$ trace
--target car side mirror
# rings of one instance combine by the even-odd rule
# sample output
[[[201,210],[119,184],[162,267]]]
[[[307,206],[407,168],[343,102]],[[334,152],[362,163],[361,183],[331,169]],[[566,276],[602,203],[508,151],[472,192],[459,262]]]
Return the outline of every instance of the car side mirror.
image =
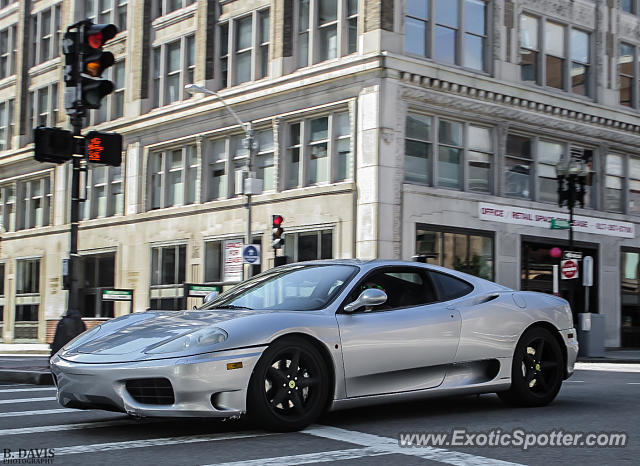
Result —
[[[382,290],[373,288],[363,290],[356,300],[344,306],[344,312],[348,313],[352,313],[361,308],[367,306],[377,306],[383,304],[387,301],[387,294]]]
[[[208,303],[214,300],[219,296],[219,292],[217,291],[212,291],[205,296],[204,300],[204,304]]]

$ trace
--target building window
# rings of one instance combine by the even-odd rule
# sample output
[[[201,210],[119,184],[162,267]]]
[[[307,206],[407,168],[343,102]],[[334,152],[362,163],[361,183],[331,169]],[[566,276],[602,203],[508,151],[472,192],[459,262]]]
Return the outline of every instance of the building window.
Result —
[[[556,204],[558,201],[558,184],[556,174],[556,166],[561,159],[566,148],[563,144],[541,140],[537,144],[538,163],[537,167],[538,183],[538,201],[547,202]]]
[[[636,50],[634,46],[620,42],[619,47],[618,67],[619,79],[619,100],[621,105],[636,108],[638,105],[637,101],[636,82],[637,70],[635,56]]]
[[[179,310],[181,306],[186,268],[186,245],[171,245],[173,246],[153,247],[151,250],[152,255],[151,274],[151,309]]]
[[[17,44],[16,39],[16,30],[17,26],[14,25],[0,31],[0,80],[16,73],[16,69]]]
[[[523,14],[520,19],[521,80],[586,96],[591,95],[590,82],[591,34],[573,27],[529,15]]]
[[[115,253],[108,253],[106,254],[98,254],[81,257],[81,267],[82,285],[80,290],[82,306],[82,317],[101,318],[114,318],[114,301],[103,301],[101,290],[105,288],[113,288],[115,283]]]
[[[112,81],[114,85],[114,92],[102,99],[100,109],[95,109],[90,112],[90,118],[87,118],[88,125],[96,125],[104,122],[121,118],[124,114],[125,69],[125,61],[122,60],[115,63],[113,67],[107,69],[103,77]]]
[[[205,242],[205,275],[204,279],[206,283],[235,283],[242,280],[243,268],[241,254],[237,252],[244,242],[240,237],[235,239],[230,239]],[[260,237],[254,237],[253,244],[260,244]]]
[[[16,189],[14,184],[9,184],[11,185],[0,186],[0,227],[3,227],[5,231],[16,231]]]
[[[119,31],[123,31],[127,29],[126,21],[127,17],[127,10],[128,0],[84,0],[84,9],[85,17],[98,24],[107,24],[112,23],[116,25]]]
[[[14,134],[15,123],[14,120],[14,99],[12,99],[0,103],[0,150],[7,150],[12,148],[12,138]]]
[[[193,4],[196,0],[155,0],[155,18],[165,15],[177,10]]]
[[[54,83],[49,85],[29,92],[28,99],[28,107],[29,123],[28,128],[35,128],[39,126],[44,126],[55,127],[58,116],[58,84]],[[33,132],[27,129],[27,136],[30,142],[33,137]]]
[[[258,151],[255,162],[256,170],[256,175],[258,179],[263,179],[263,191],[270,191],[275,190],[275,181],[274,146],[274,139],[272,130],[258,132],[255,138],[258,143]]]
[[[620,0],[620,9],[623,11],[634,14],[637,10],[636,9],[636,0]]]
[[[253,12],[251,14],[220,25],[220,50],[219,54],[220,66],[220,77],[221,89],[230,85],[237,85],[266,77],[268,75],[270,11],[267,9]]]
[[[451,230],[419,225],[416,231],[416,254],[423,256],[428,263],[453,269],[490,280],[494,280],[494,238],[492,234],[481,232],[468,232],[460,230]]]
[[[324,230],[320,230],[304,232],[286,233],[285,250],[285,254],[288,263],[324,259],[333,259],[333,232],[330,228]]]
[[[206,187],[207,191],[206,200],[208,201],[226,198],[228,195],[227,158],[228,153],[227,149],[228,139],[212,141],[208,158],[208,181]]]
[[[295,45],[298,68],[357,52],[357,34],[358,2],[354,0],[298,0],[295,4],[296,12],[294,16],[297,20]]]
[[[18,187],[20,194],[19,199],[21,203],[20,216],[20,223],[21,229],[27,229],[46,226],[50,225],[51,207],[51,202],[52,196],[49,177],[45,177],[39,179],[31,180],[19,183]]]
[[[195,68],[195,35],[189,35],[170,43],[155,47],[153,51],[153,107],[165,106],[173,102],[189,98],[190,94],[183,89],[185,85],[193,82],[193,72]]]
[[[489,193],[493,191],[494,153],[493,132],[491,128],[408,112],[405,125],[406,136],[405,143],[405,181],[411,183],[431,185],[447,188]],[[432,144],[437,147],[437,160],[432,160]],[[465,164],[467,168],[465,181],[463,175]],[[438,128],[433,133],[432,127]]]
[[[504,194],[507,196],[528,199],[532,197],[531,167],[533,162],[532,153],[532,142],[531,138],[524,136],[509,134],[507,140],[505,162],[505,185]]]
[[[196,192],[196,182],[198,166],[197,153],[195,144],[181,148],[168,150],[151,154],[150,159],[151,190],[150,195],[150,208],[154,209],[191,204],[195,202]]]
[[[450,64],[483,71],[487,71],[487,3],[482,0],[407,0],[405,12],[405,48],[407,53],[434,59],[439,62]]]
[[[352,158],[351,139],[352,130],[348,112],[340,112],[320,117],[307,119],[302,122],[290,124],[287,144],[286,163],[286,188],[300,187],[300,181],[304,179],[303,185],[311,185],[344,180],[351,175]],[[302,176],[303,172],[306,176]]]
[[[628,179],[629,189],[628,196],[629,213],[635,215],[640,215],[640,159],[631,157],[629,160],[629,181]]]
[[[40,298],[39,294],[40,276],[40,259],[22,259],[17,261],[15,309],[14,340],[33,340],[37,339],[38,333],[37,323],[39,318],[39,308]]]
[[[33,40],[32,45],[30,66],[34,66],[59,56],[60,52],[59,42],[61,31],[61,3],[36,13],[31,16],[32,26],[31,32]]]
[[[90,168],[87,174],[87,199],[82,205],[81,216],[81,220],[84,220],[123,214],[124,204],[123,173],[122,166],[117,167],[101,166],[95,166]]]
[[[604,210],[615,212],[623,212],[623,196],[624,174],[624,157],[621,155],[610,154],[606,156],[605,173],[604,206]]]

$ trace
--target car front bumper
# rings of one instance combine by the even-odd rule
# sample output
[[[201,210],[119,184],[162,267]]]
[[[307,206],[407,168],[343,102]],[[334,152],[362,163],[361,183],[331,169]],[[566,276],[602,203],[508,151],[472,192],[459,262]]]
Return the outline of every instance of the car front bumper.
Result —
[[[574,372],[574,368],[578,353],[579,348],[577,336],[577,331],[573,328],[564,330],[560,331],[566,348],[567,357],[566,378],[570,377]]]
[[[134,416],[147,417],[230,417],[239,415],[246,411],[246,400],[248,384],[254,367],[266,347],[251,348],[231,350],[186,357],[118,363],[81,363],[68,361],[57,355],[51,359],[51,368],[57,388],[57,399],[62,406],[81,409],[102,409],[124,412]],[[153,404],[138,402],[127,389],[127,381],[160,378],[169,380],[173,391],[174,402],[170,404]]]

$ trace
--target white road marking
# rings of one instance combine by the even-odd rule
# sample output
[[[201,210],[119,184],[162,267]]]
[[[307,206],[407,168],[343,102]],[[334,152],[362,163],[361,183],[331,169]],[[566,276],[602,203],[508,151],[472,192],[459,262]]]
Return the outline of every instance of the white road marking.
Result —
[[[373,447],[361,448],[320,452],[278,457],[249,460],[233,462],[212,464],[207,466],[285,466],[303,464],[327,462],[356,459],[358,458],[388,455],[393,453]]]
[[[580,380],[566,380],[565,383],[584,383],[584,381]]]
[[[0,418],[9,417],[15,417],[35,415],[41,415],[54,414],[74,412],[78,413],[81,412],[91,412],[86,410],[81,410],[69,408],[59,408],[55,409],[35,410],[30,411],[8,412],[0,412]]]
[[[575,369],[578,370],[605,371],[621,372],[640,373],[640,364],[629,364],[607,363],[575,363]]]
[[[335,427],[316,425],[301,431],[304,433],[315,436],[359,445],[367,447],[372,447],[376,449],[386,451],[392,454],[399,454],[419,457],[433,461],[459,466],[522,466],[520,464],[505,461],[432,447],[404,448],[399,446],[398,440],[391,438],[374,435]]]
[[[48,387],[44,386],[46,387],[36,388],[18,388],[4,389],[0,388],[0,393],[14,393],[20,392],[41,391],[54,391],[57,389],[54,387]]]
[[[105,443],[64,447],[49,447],[55,449],[55,457],[65,455],[104,452],[110,452],[114,450],[120,450],[136,448],[145,448],[158,446],[177,445],[182,445],[192,443],[197,443],[260,437],[274,435],[276,434],[264,432],[249,432],[239,433],[217,434],[210,434],[176,437],[170,437],[140,440]],[[18,452],[12,452],[11,459],[18,459]]]
[[[628,384],[633,385],[640,385],[640,382],[628,382]]]
[[[69,424],[51,425],[5,429],[0,429],[0,437],[5,436],[49,432],[55,432],[75,430],[81,430],[93,428],[100,428],[130,425],[135,425],[139,423],[138,421],[127,419],[120,419],[122,420],[102,421]]]
[[[54,397],[39,397],[37,398],[32,398],[12,399],[0,400],[0,405],[2,404],[25,403],[35,402],[54,401],[58,398]]]

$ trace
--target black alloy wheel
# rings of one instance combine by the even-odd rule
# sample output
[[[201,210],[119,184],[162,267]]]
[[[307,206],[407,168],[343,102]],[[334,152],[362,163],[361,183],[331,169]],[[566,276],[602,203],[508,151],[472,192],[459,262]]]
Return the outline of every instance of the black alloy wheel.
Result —
[[[328,372],[322,356],[312,345],[302,338],[287,337],[276,342],[267,349],[257,364],[250,381],[247,402],[248,415],[268,430],[287,431],[298,430],[314,422],[323,411],[328,401]]]
[[[510,404],[521,406],[543,406],[549,404],[556,396],[560,389],[563,378],[563,368],[564,360],[560,346],[552,334],[547,329],[536,327],[525,332],[518,343],[514,354],[512,372],[512,383],[509,391],[498,393],[501,399]]]

